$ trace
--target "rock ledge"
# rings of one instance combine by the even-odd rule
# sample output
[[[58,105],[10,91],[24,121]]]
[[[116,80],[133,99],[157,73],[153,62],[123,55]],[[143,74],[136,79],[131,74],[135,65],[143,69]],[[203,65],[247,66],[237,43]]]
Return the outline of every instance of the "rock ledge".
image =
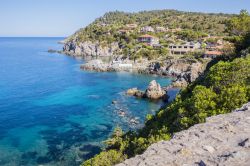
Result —
[[[170,141],[161,141],[150,146],[143,154],[127,160],[123,163],[116,165],[119,166],[187,166],[192,166],[196,165],[201,166],[216,166],[220,165],[227,166],[234,166],[238,165],[243,166],[250,166],[250,101],[249,103],[231,113],[207,118],[207,122],[202,124],[198,124],[188,129],[178,133],[176,133]]]

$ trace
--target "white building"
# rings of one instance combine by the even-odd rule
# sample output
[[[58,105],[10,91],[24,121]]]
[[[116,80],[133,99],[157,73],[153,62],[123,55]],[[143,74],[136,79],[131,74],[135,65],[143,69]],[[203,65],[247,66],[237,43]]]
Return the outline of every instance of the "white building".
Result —
[[[142,27],[140,30],[140,31],[145,33],[150,32],[155,32],[154,28],[150,26],[144,26],[146,27]]]
[[[164,27],[162,27],[158,26],[157,28],[156,26],[156,31],[159,32],[166,32],[168,30]]]
[[[169,45],[169,49],[172,55],[173,54],[177,54],[181,55],[185,54],[189,52],[193,52],[198,50],[201,49],[201,44],[197,42],[198,43],[188,42],[184,44],[171,44]]]
[[[146,34],[141,36],[138,38],[138,40],[139,42],[144,43],[145,43],[152,46],[152,45],[156,45],[159,44],[159,39],[156,37]]]

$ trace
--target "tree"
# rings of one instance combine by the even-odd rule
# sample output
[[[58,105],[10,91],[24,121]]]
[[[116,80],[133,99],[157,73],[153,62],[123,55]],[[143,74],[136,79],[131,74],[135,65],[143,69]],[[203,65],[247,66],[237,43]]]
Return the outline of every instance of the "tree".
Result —
[[[227,113],[236,108],[238,108],[240,107],[248,101],[247,92],[247,90],[245,86],[244,85],[240,85],[236,84],[230,87],[226,87],[222,89],[220,94],[217,100],[218,100],[218,104],[220,111],[219,113]]]
[[[250,31],[250,18],[249,13],[245,10],[241,10],[240,14],[239,15],[234,17],[230,20],[229,19],[228,27],[228,31],[235,35],[243,35]]]

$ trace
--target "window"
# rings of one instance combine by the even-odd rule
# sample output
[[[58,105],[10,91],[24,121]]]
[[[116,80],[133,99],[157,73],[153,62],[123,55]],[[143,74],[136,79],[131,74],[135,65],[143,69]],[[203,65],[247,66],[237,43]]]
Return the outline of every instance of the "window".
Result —
[[[189,47],[192,49],[195,47],[191,46]]]
[[[184,48],[187,48],[187,46],[184,46]]]
[[[173,46],[173,48],[176,48],[176,46]]]

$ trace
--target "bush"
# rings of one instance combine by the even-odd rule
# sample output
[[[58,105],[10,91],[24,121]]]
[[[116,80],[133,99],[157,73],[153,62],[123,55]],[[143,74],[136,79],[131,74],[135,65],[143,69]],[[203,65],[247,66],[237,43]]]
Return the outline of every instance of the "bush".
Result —
[[[93,158],[84,162],[82,165],[83,166],[111,166],[119,163],[125,160],[126,159],[126,155],[125,157],[121,152],[114,150],[111,150],[102,152],[98,155],[97,155]]]

